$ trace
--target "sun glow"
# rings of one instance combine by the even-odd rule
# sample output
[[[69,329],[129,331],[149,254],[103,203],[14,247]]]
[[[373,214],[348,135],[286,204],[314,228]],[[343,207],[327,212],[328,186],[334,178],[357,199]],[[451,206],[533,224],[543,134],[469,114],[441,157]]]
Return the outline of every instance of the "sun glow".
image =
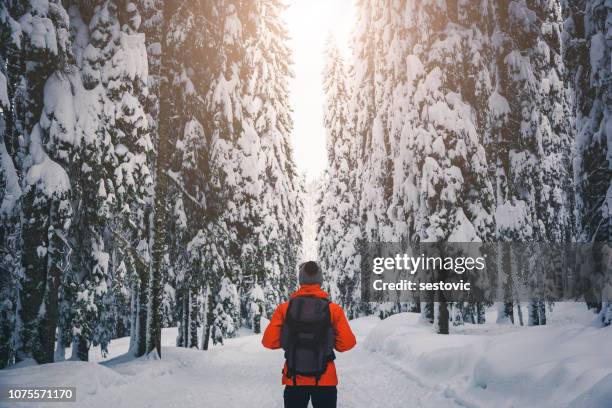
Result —
[[[348,47],[350,32],[352,28],[354,17],[353,0],[294,0],[289,2],[285,15],[290,37],[290,43],[293,53],[295,75],[290,84],[290,98],[293,109],[294,128],[292,136],[294,155],[298,168],[310,180],[319,176],[327,166],[326,138],[323,123],[323,107],[324,97],[321,84],[324,61],[323,55],[327,38],[330,33],[334,35],[338,44],[345,52],[345,57],[349,55]]]

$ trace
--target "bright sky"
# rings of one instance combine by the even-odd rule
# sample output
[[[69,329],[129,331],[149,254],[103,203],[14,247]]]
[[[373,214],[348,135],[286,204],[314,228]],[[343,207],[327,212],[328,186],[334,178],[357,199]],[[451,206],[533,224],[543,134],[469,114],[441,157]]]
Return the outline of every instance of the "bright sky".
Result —
[[[339,46],[348,54],[348,42],[354,18],[353,0],[287,0],[288,7],[285,16],[290,36],[290,46],[293,52],[295,78],[290,82],[291,102],[293,109],[294,129],[292,137],[294,150],[294,156],[299,170],[310,180],[320,175],[327,165],[325,131],[323,125],[323,109],[324,97],[322,89],[322,72],[324,65],[324,56],[325,43],[329,33],[333,33]]]

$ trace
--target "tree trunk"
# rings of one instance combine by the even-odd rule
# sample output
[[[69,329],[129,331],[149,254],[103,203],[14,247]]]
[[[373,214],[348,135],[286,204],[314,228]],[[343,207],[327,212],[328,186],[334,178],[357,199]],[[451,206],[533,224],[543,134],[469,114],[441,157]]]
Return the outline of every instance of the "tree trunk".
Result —
[[[16,358],[17,362],[27,358],[33,358],[40,364],[53,362],[44,356],[49,355],[42,350],[41,329],[43,322],[39,315],[46,297],[48,266],[48,253],[43,257],[38,254],[37,247],[48,248],[47,223],[40,220],[49,212],[48,208],[39,209],[35,205],[35,193],[32,188],[27,194],[22,197],[23,219],[28,221],[23,224],[21,236],[23,246],[21,264],[23,268],[23,275],[21,279],[20,294],[21,307],[19,309],[19,317],[22,323],[19,335],[22,340],[17,352]]]
[[[538,301],[534,300],[530,300],[528,306],[528,325],[531,326],[536,326],[540,324],[539,312]]]
[[[164,256],[166,249],[167,205],[166,201],[168,194],[168,177],[170,153],[170,133],[177,130],[171,129],[170,118],[170,109],[173,102],[173,98],[168,80],[165,53],[163,49],[160,60],[159,102],[158,153],[155,168],[155,174],[156,180],[154,192],[153,239],[150,298],[149,310],[151,314],[149,319],[147,353],[154,351],[161,359],[161,294]],[[166,38],[166,29],[165,25],[170,16],[171,2],[164,2],[163,16],[162,43]]]
[[[148,304],[147,299],[148,279],[144,270],[139,271],[140,283],[138,293],[138,329],[137,342],[135,356],[140,357],[146,353],[147,329],[147,306]]]
[[[598,317],[603,327],[611,326],[612,322],[612,302],[602,302],[600,310],[598,314]]]
[[[476,312],[477,324],[484,324],[485,322],[485,308],[482,302],[477,302],[476,305]]]
[[[514,305],[512,300],[513,298],[513,281],[511,256],[510,249],[505,246],[502,246],[502,253],[500,269],[503,277],[503,289],[502,287],[503,292],[504,302],[502,307],[498,307],[498,314],[497,323],[510,323],[514,324]]]
[[[213,321],[213,310],[214,304],[213,299],[213,295],[208,289],[208,297],[207,302],[208,306],[207,307],[206,324],[204,332],[203,345],[203,350],[208,350],[210,337],[210,334]]]
[[[454,303],[450,304],[452,314],[452,318],[453,326],[457,326],[464,325],[464,320],[463,316],[465,305],[463,302],[458,302]],[[471,317],[473,321],[473,313],[471,313]]]
[[[198,305],[197,290],[192,288],[190,298],[189,321],[189,341],[188,348],[198,348],[198,341],[197,336],[198,330],[198,312],[199,308]]]
[[[190,295],[188,290],[185,290],[184,293],[182,305],[183,314],[182,317],[182,328],[183,342],[182,346],[188,349],[189,345],[189,340],[190,318]]]
[[[476,304],[472,302],[468,302],[463,305],[462,312],[462,318],[464,322],[469,322],[467,323],[475,324],[476,322]]]
[[[506,319],[510,321],[513,325],[514,323],[514,303],[512,302],[504,302],[503,309],[503,313]]]
[[[449,315],[448,304],[445,300],[441,300],[438,304],[437,328],[437,334],[449,334]]]
[[[434,305],[433,301],[426,301],[428,302],[424,302],[424,304],[422,308],[421,309],[421,319],[428,322],[431,324],[435,323],[434,322]]]
[[[539,324],[542,325],[546,325],[547,320],[546,317],[546,305],[544,301],[538,301],[538,306]]]
[[[138,320],[138,300],[137,296],[138,290],[138,286],[135,282],[132,286],[132,289],[130,305],[131,309],[130,330],[130,341],[129,350],[133,353],[137,343],[138,329],[137,318]]]
[[[88,339],[82,336],[77,336],[73,344],[73,359],[75,355],[77,359],[81,361],[88,361],[89,343]]]
[[[62,272],[60,268],[60,264],[62,256],[61,249],[60,239],[55,235],[49,240],[48,271],[47,284],[45,300],[45,318],[40,321],[41,350],[44,360],[43,362],[54,362],[56,337],[59,317],[59,304],[58,306],[59,297],[60,277]]]
[[[254,333],[258,334],[261,333],[261,319],[263,311],[263,305],[259,304],[257,306],[258,309],[253,318],[253,329]]]

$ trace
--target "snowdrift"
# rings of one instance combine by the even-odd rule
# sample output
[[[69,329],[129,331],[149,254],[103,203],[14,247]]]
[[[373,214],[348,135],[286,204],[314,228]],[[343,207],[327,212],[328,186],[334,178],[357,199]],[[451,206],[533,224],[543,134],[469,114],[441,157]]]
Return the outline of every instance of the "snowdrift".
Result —
[[[454,334],[447,336],[436,335],[430,327],[420,323],[418,314],[404,313],[389,317],[376,326],[366,339],[367,350],[379,355],[388,364],[394,365],[412,379],[430,388],[441,388],[447,397],[454,399],[458,404],[470,407],[591,407],[596,408],[612,407],[612,337],[612,328],[598,328],[590,325],[591,317],[585,318],[581,310],[585,305],[556,305],[566,313],[573,311],[583,319],[572,322],[552,322],[550,326],[528,327],[488,324],[480,326],[468,325],[456,329]]]

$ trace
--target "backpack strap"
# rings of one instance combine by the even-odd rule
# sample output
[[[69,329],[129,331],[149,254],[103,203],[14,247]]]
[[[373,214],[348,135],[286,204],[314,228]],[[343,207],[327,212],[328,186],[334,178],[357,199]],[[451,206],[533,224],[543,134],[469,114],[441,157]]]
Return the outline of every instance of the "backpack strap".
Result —
[[[294,362],[296,357],[296,347],[292,347],[290,356],[286,356],[287,364],[286,377],[293,380],[293,385],[297,385],[297,374],[292,364],[289,364],[289,361]],[[292,308],[295,307],[293,302],[294,298],[290,299],[285,318],[284,324],[291,326],[294,324],[293,320],[294,320],[291,314]],[[295,339],[295,334],[293,330],[290,330],[290,336],[289,342],[290,344],[294,343]],[[298,317],[301,307],[301,302],[298,306]]]
[[[286,323],[291,320],[291,310],[293,303],[293,299],[290,299],[288,303],[288,306],[286,311],[284,323]]]
[[[335,359],[335,355],[332,350],[332,355],[328,356],[327,357],[323,364],[322,371],[318,373],[315,377],[315,386],[319,386],[319,381],[324,372],[327,370],[327,364],[329,361],[333,361]],[[327,312],[327,323],[329,328],[332,328],[331,314],[331,310],[330,306],[331,302],[328,298],[323,298],[326,302]],[[323,337],[327,335],[327,333],[322,333]]]
[[[285,316],[284,324],[291,326],[292,323],[291,310],[293,303],[292,304],[293,299],[290,299],[288,305]],[[285,358],[287,362],[287,368],[285,374],[287,378],[291,378],[292,376],[292,371],[293,371],[288,363],[289,359],[290,359],[287,353],[287,351],[285,351]],[[292,336],[291,330],[288,335]],[[289,342],[290,344],[292,340],[290,337]]]

